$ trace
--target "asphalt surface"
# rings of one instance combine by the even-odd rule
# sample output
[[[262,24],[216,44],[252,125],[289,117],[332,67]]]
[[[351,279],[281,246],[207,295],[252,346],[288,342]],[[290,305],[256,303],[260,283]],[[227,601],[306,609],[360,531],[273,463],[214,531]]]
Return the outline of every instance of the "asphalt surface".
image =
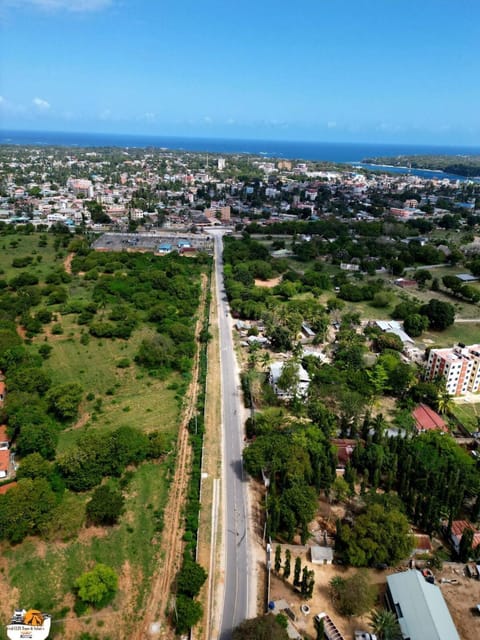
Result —
[[[223,279],[222,235],[215,233],[215,254],[221,362],[223,445],[223,465],[224,469],[223,486],[225,572],[223,611],[220,630],[220,640],[230,640],[233,629],[248,616],[249,595],[248,590],[249,560],[248,556],[247,483],[243,473],[242,456],[243,426],[241,420],[241,401],[240,382],[238,378],[232,335],[232,327]]]

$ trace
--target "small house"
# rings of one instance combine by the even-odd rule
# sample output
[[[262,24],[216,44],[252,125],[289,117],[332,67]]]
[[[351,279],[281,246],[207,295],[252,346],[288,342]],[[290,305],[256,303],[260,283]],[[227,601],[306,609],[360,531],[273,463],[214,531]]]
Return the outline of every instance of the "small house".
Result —
[[[8,477],[9,473],[10,463],[10,451],[6,449],[2,449],[0,452],[0,479],[4,479]]]
[[[0,450],[8,450],[9,448],[9,440],[7,432],[7,427],[4,425],[0,425]]]
[[[480,531],[476,530],[474,526],[469,522],[465,520],[454,520],[451,525],[451,529],[450,540],[454,549],[457,554],[459,553],[461,539],[463,534],[466,529],[469,529],[473,531],[472,549],[475,550],[480,544]]]
[[[14,481],[4,485],[0,486],[0,495],[4,495],[6,493],[18,484]]]
[[[321,565],[329,565],[333,563],[333,550],[331,547],[321,546],[313,545],[315,546],[310,547],[311,559],[312,564]]]
[[[398,321],[390,320],[377,320],[373,322],[373,326],[379,328],[382,332],[387,333],[392,333],[399,337],[403,344],[405,346],[414,344],[414,340],[404,331],[401,325]]]
[[[434,430],[441,431],[447,434],[448,430],[447,425],[441,416],[427,405],[422,403],[421,402],[412,412],[412,416],[414,420],[416,429],[418,433]]]
[[[285,363],[281,362],[275,362],[270,365],[269,378],[269,382],[272,387],[275,394],[280,400],[291,400],[295,396],[302,398],[307,397],[310,381],[309,373],[303,368],[301,364],[296,364],[296,388],[284,388],[280,386],[282,381],[281,377],[284,369]]]
[[[3,405],[4,400],[5,402],[6,392],[6,386],[4,381],[2,380],[0,380],[0,406]]]

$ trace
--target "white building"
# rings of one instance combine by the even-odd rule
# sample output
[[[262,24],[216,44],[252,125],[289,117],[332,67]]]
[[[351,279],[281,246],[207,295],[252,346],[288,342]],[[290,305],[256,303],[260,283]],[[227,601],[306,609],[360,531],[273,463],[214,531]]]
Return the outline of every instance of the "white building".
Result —
[[[480,344],[468,346],[459,345],[452,348],[440,349],[431,349],[426,366],[426,378],[431,381],[437,377],[444,377],[446,384],[447,392],[453,396],[458,396],[465,395],[467,392],[478,393],[480,385]]]
[[[310,382],[310,378],[308,372],[299,364],[297,364],[297,382],[296,389],[283,389],[279,384],[284,367],[286,363],[282,362],[275,362],[270,365],[269,378],[269,382],[278,398],[284,400],[291,400],[294,396],[304,398],[308,395],[308,391]]]

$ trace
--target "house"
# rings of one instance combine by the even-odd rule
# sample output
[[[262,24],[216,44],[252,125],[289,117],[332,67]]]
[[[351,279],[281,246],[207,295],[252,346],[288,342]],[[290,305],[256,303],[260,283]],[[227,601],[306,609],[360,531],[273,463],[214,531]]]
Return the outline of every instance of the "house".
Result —
[[[312,339],[315,337],[315,333],[312,329],[308,323],[304,322],[301,326],[301,330],[302,334],[305,339]]]
[[[439,587],[426,581],[420,572],[416,570],[410,570],[394,574],[387,576],[387,584],[386,601],[388,606],[396,615],[404,640],[460,640],[459,636]]]
[[[452,522],[451,527],[450,540],[455,551],[457,554],[459,552],[461,539],[463,534],[466,529],[471,529],[474,533],[472,543],[472,549],[476,549],[480,544],[480,531],[476,530],[472,524],[465,520],[456,520]]]
[[[415,533],[413,537],[414,537],[414,548],[411,555],[419,555],[430,554],[433,550],[430,536],[426,534]]]
[[[2,406],[6,396],[6,386],[4,381],[0,380],[0,406]]]
[[[0,495],[4,495],[6,493],[11,489],[17,485],[17,483],[15,482],[10,482],[10,483],[0,486]]]
[[[10,462],[10,451],[7,449],[2,449],[0,452],[0,479],[7,478],[9,474]]]
[[[394,284],[402,288],[406,288],[415,286],[418,284],[415,280],[403,278],[399,278],[394,281]]]
[[[386,333],[392,333],[399,337],[404,345],[413,345],[414,341],[403,329],[401,325],[398,321],[390,320],[377,320],[372,324]]]
[[[4,425],[0,425],[0,450],[8,450],[9,448],[9,440],[7,432],[7,427]]]
[[[465,273],[460,273],[462,274],[457,274],[456,276],[461,282],[466,284],[474,282],[477,282],[479,279],[479,277],[471,274]]]
[[[447,425],[441,416],[427,405],[422,403],[421,402],[412,412],[412,416],[415,422],[415,427],[418,433],[434,430],[438,430],[447,433],[448,431]]]
[[[345,469],[346,465],[351,459],[353,452],[359,441],[352,439],[338,439],[334,438],[330,440],[332,445],[336,448],[337,458],[337,469]]]
[[[321,546],[313,545],[315,546],[310,547],[311,559],[312,564],[321,565],[333,564],[333,550],[331,547]]]
[[[280,380],[286,363],[280,362],[275,362],[270,365],[269,378],[269,382],[278,398],[282,400],[291,400],[295,396],[303,398],[307,397],[310,380],[308,372],[299,364],[296,364],[296,371],[297,381],[295,390],[292,388],[284,389],[278,384]]]

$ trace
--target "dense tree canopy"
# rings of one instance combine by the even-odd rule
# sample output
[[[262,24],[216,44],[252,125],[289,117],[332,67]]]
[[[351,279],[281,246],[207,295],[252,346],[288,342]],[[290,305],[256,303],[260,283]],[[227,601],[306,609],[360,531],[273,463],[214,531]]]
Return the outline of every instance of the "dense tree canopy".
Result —
[[[348,563],[355,567],[371,566],[377,563],[392,565],[407,557],[411,551],[413,542],[409,532],[410,528],[406,516],[396,509],[386,509],[378,504],[371,504],[362,514],[355,518],[353,525],[343,524],[339,525],[337,547]]]

